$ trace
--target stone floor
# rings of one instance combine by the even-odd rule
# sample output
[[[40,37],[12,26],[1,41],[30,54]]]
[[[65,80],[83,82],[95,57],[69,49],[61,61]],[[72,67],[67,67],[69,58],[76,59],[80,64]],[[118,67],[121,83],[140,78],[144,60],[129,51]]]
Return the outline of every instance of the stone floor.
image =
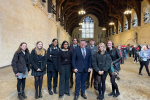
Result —
[[[133,58],[128,58],[128,60],[126,60],[124,65],[121,66],[122,70],[120,72],[120,76],[121,80],[117,81],[121,95],[117,98],[115,98],[107,96],[111,91],[111,86],[108,75],[106,82],[106,87],[105,100],[150,100],[150,78],[147,74],[145,68],[143,68],[143,72],[142,70],[143,76],[139,76],[138,74],[139,66],[140,66],[138,63],[134,64],[133,62]],[[11,67],[7,67],[5,68],[1,68],[0,71],[0,100],[17,100],[16,81],[15,77]],[[53,96],[49,95],[47,89],[47,77],[45,74],[43,82],[43,98],[38,100],[73,100],[75,87],[74,87],[70,90],[71,96],[67,97],[69,96],[63,95],[65,96],[61,99],[58,98],[58,94],[54,94]],[[29,98],[25,100],[34,100],[34,93],[35,95],[34,86],[34,79],[31,75],[31,73],[29,73],[29,76],[26,81],[26,86],[25,90],[26,94],[28,97]],[[98,94],[99,93],[92,88],[88,88],[90,89],[86,90],[86,94],[88,98],[88,100],[96,100],[96,98]],[[84,100],[80,95],[79,100]]]

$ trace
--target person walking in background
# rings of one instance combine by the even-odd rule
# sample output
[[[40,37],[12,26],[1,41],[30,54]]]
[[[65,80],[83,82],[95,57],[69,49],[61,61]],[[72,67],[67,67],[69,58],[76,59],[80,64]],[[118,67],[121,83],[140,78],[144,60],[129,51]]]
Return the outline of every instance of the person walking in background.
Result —
[[[86,48],[85,45],[86,47],[86,42],[85,40],[81,40],[80,43],[80,48],[75,49],[73,56],[72,62],[74,71],[75,73],[76,79],[75,94],[74,100],[78,100],[79,96],[79,92],[81,87],[81,96],[85,99],[87,99],[87,96],[85,94],[85,84],[88,76],[88,72],[92,71],[91,70],[91,53],[90,49]]]
[[[110,56],[106,51],[106,47],[104,43],[100,43],[98,46],[99,49],[98,50],[93,56],[92,60],[92,64],[93,68],[95,71],[97,78],[98,82],[98,86],[99,96],[98,95],[97,99],[102,100],[104,99],[104,95],[106,87],[105,85],[105,81],[108,74],[108,71],[111,65],[112,61]]]
[[[120,63],[123,64],[124,64],[124,53],[122,49],[121,51],[121,46],[119,46],[121,45],[117,46],[117,48],[119,51],[121,58]],[[117,80],[120,80],[119,74],[119,70],[118,72],[117,76]]]
[[[124,44],[123,49],[123,51],[125,56],[124,56],[126,60],[127,58],[127,48]]]
[[[25,83],[27,76],[28,78],[28,73],[30,70],[30,63],[29,58],[30,54],[28,50],[27,45],[25,42],[22,42],[19,47],[15,53],[13,58],[12,61],[12,65],[11,63],[14,72],[15,74],[16,79],[17,77],[17,84],[18,98],[19,100],[23,100],[27,98],[27,96],[25,94],[25,90],[24,92],[25,87]],[[20,93],[20,88],[22,85],[22,90]]]
[[[59,84],[59,98],[63,98],[61,97],[65,94],[68,96],[70,96],[70,94],[69,81],[71,70],[72,54],[72,52],[68,50],[69,45],[67,41],[63,41],[61,48],[62,50],[59,51],[58,58],[58,69],[60,77]]]
[[[142,49],[141,45],[137,46],[139,47],[139,51],[141,51],[141,47]]]
[[[144,45],[141,50],[139,54],[141,59],[140,64],[139,75],[143,75],[141,72],[143,68],[144,64],[146,69],[146,70],[148,74],[149,77],[150,75],[148,67],[149,61],[148,63],[149,59],[148,61],[149,57],[147,53],[147,47]]]
[[[95,43],[95,42],[92,38],[90,41],[90,46],[86,47],[89,48],[91,51],[91,56],[92,56],[97,52],[98,48],[98,47],[94,45]],[[96,73],[94,69],[93,71],[93,75],[92,75],[94,78],[94,87],[97,91],[98,89],[98,83],[97,85]],[[90,75],[91,71],[90,73],[89,71],[86,83],[86,89],[89,88],[90,82],[89,83],[90,79]],[[93,78],[92,77],[92,79],[93,79]]]
[[[132,51],[132,46],[129,46],[128,50],[129,52],[129,57],[131,57]]]
[[[132,45],[132,49],[133,59],[135,56],[135,50],[136,50],[134,45],[133,47]]]
[[[134,63],[138,63],[137,57],[139,60],[139,47],[135,45],[135,49],[134,52],[135,56],[134,59]]]
[[[53,39],[52,42],[51,47],[50,45],[47,51],[47,80],[48,84],[47,82],[48,87],[48,91],[50,95],[53,95],[53,92],[56,94],[57,94],[57,89],[56,91],[57,86],[58,76],[58,54],[60,50],[58,46],[58,40],[57,39]],[[52,77],[53,79],[53,91],[52,93],[51,87],[52,89],[51,81],[52,83]]]
[[[69,49],[72,53],[72,56],[76,48],[79,48],[78,41],[78,39],[76,38],[73,39],[73,43],[69,48]],[[70,82],[70,88],[74,87],[73,86],[73,82],[74,84],[73,79],[73,73],[74,73],[73,69],[73,65],[71,63],[71,69]]]
[[[39,40],[36,44],[36,47],[32,50],[31,55],[31,59],[32,71],[31,75],[34,76],[35,80],[35,99],[42,98],[42,93],[41,89],[42,91],[43,77],[46,73],[46,51],[43,47],[43,43],[40,41]],[[39,88],[39,92],[38,90]]]

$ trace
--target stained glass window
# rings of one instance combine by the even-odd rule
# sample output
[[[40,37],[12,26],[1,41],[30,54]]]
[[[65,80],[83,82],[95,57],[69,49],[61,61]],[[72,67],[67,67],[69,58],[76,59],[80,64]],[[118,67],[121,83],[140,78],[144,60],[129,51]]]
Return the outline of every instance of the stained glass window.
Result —
[[[88,16],[83,19],[82,30],[82,38],[94,38],[94,22],[92,18]]]

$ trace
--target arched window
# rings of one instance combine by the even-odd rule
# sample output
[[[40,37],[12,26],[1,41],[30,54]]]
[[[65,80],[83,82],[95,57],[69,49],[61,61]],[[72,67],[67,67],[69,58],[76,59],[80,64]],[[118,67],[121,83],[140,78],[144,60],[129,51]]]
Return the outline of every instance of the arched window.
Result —
[[[120,23],[119,29],[119,33],[123,32],[122,31],[121,25]]]
[[[134,17],[134,18],[132,22],[132,25],[134,28],[137,27],[137,14],[135,12]]]
[[[114,29],[114,32],[116,35],[117,31],[116,26]]]
[[[125,25],[124,28],[126,32],[128,29],[128,20],[126,19]]]
[[[92,18],[88,16],[83,19],[82,30],[82,38],[94,38],[94,22]]]
[[[148,5],[145,12],[144,13],[144,22],[145,24],[150,23],[150,5]]]

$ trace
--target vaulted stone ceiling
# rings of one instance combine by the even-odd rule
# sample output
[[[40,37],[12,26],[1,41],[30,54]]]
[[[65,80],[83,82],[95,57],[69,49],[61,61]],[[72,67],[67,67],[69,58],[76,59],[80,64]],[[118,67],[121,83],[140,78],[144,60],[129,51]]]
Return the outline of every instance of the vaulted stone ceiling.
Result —
[[[83,2],[83,8],[86,12],[86,14],[92,14],[96,16],[99,21],[99,26],[106,27],[106,28],[109,27],[108,24],[111,21],[115,22],[116,26],[118,22],[116,21],[120,21],[122,28],[123,26],[123,18],[124,12],[127,8],[127,4],[130,9],[133,8],[137,14],[138,20],[138,25],[142,24],[141,23],[141,1],[144,1],[142,0],[56,0],[56,20],[59,21],[60,21],[61,25],[65,27],[63,28],[71,35],[72,32],[74,28],[79,26],[79,23],[81,19],[84,15],[79,15],[78,12],[81,8]],[[131,15],[126,15],[128,21],[131,21]],[[129,23],[129,27],[130,29],[130,25]]]

